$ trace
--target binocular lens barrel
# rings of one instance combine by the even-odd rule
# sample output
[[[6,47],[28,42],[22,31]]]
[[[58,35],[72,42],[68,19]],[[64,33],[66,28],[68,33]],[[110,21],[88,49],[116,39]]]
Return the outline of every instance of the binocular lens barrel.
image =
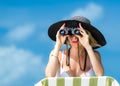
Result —
[[[77,34],[75,35],[80,35],[80,31],[75,28],[67,28],[60,30],[60,34],[63,35],[72,35]]]
[[[74,34],[79,35],[80,35],[80,31],[78,30],[74,30]]]
[[[65,35],[65,30],[60,30],[60,34],[62,35]]]

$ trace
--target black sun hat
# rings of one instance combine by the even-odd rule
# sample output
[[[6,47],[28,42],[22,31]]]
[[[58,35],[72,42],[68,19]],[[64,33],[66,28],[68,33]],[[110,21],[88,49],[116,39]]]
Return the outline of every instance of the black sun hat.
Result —
[[[106,41],[102,33],[95,27],[91,25],[90,20],[87,19],[87,18],[79,16],[76,16],[68,20],[65,20],[59,21],[51,25],[48,30],[48,36],[54,41],[56,41],[56,36],[57,32],[64,23],[65,23],[65,27],[71,28],[75,28],[79,27],[79,23],[81,23],[81,25],[83,28],[84,29],[90,32],[92,36],[100,46],[97,46],[93,48],[97,48],[105,45],[106,43]]]

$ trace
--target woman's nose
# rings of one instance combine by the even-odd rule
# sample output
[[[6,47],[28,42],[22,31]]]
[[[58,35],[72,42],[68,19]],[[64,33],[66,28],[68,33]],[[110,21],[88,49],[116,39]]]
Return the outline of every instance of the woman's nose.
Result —
[[[74,35],[73,34],[72,39],[76,39],[78,38]]]

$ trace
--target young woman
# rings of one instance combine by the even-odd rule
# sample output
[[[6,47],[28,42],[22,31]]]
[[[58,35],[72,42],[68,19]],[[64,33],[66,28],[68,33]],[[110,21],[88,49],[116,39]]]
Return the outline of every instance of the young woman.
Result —
[[[49,61],[47,65],[45,73],[46,73],[46,77],[56,77],[54,76],[61,77],[72,77],[89,76],[95,76],[93,75],[99,76],[103,76],[104,74],[104,69],[102,65],[101,58],[99,52],[95,50],[95,49],[105,45],[106,43],[106,42],[103,35],[102,35],[100,31],[91,25],[89,20],[87,18],[79,16],[75,16],[69,20],[66,20],[58,22],[50,26],[49,31],[48,29],[48,34],[52,40],[56,41],[54,48],[51,52],[49,57]],[[66,33],[68,34],[62,35],[60,33],[60,31],[65,30],[67,28],[70,30]],[[64,45],[62,44],[66,44],[67,46],[66,50],[61,50],[61,47]],[[75,27],[77,31],[79,31],[80,34],[76,34],[72,32]],[[72,29],[69,29],[70,28]]]

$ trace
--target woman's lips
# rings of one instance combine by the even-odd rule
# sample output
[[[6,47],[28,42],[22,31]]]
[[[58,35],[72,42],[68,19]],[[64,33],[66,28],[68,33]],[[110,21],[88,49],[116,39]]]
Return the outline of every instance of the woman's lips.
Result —
[[[76,40],[74,41],[71,42],[73,43],[78,43],[78,41]]]

